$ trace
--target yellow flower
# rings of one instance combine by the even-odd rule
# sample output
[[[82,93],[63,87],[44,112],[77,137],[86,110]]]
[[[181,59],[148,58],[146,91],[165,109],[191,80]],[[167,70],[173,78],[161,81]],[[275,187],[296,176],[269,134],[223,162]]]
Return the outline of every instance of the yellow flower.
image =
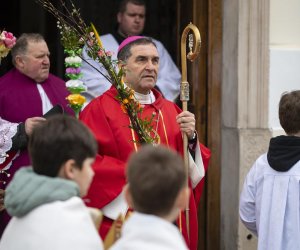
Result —
[[[122,100],[123,104],[128,104],[128,102],[129,102],[127,98],[125,98],[124,100],[123,98],[123,102]]]
[[[85,97],[79,94],[72,94],[66,97],[68,98],[65,98],[69,101],[70,105],[83,105],[85,103],[86,99]]]
[[[6,57],[8,53],[10,50],[9,48],[8,50],[4,44],[0,42],[0,58]]]

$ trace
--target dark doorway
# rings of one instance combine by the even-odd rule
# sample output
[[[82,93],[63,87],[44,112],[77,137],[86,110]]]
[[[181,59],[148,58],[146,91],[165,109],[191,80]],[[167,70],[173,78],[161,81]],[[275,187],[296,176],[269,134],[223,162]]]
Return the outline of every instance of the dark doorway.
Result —
[[[48,44],[51,54],[51,72],[63,78],[64,70],[64,56],[62,48],[59,41],[59,34],[56,25],[56,20],[33,0],[13,0],[9,1],[4,1],[1,8],[2,12],[0,23],[0,30],[5,29],[11,32],[17,37],[24,32],[37,32],[43,34]],[[175,61],[177,60],[176,51],[176,4],[171,0],[161,0],[159,1],[146,1],[147,5],[147,13],[144,34],[148,35],[160,40],[165,46]],[[80,9],[80,13],[87,24],[93,22],[100,34],[104,34],[109,33],[116,28],[116,16],[120,0],[72,0],[76,7]],[[12,66],[10,62],[11,58],[7,57],[2,62],[0,74],[2,75],[5,72]],[[53,0],[52,2],[55,6],[59,5],[60,0]]]

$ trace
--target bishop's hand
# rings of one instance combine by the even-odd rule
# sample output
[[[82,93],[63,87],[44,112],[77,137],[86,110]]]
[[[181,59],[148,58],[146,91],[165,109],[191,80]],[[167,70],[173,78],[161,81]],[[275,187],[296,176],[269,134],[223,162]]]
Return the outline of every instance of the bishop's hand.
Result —
[[[183,112],[176,116],[176,121],[179,125],[180,126],[180,130],[184,133],[186,133],[189,140],[193,139],[195,128],[195,115],[192,113],[188,111],[183,111]]]

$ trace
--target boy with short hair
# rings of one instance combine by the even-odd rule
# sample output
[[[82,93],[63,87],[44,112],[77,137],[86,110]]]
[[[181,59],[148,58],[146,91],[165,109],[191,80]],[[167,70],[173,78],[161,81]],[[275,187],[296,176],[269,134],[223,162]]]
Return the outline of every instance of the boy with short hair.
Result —
[[[63,250],[67,249],[78,250],[95,250],[103,249],[102,244],[87,208],[80,197],[86,195],[94,174],[92,167],[97,150],[97,144],[92,134],[80,121],[68,116],[59,115],[49,119],[41,125],[34,129],[29,142],[29,151],[32,163],[32,167],[21,168],[16,174],[7,189],[4,203],[7,210],[13,217],[6,229],[0,243],[0,249],[12,250],[27,249],[33,250],[46,249]]]
[[[300,160],[300,90],[288,92],[283,94],[279,103],[279,117],[280,123],[287,135],[284,135],[271,138],[268,152],[260,156],[253,165],[246,177],[242,193],[240,199],[240,217],[245,226],[251,231],[258,236],[258,249],[263,250],[267,249],[278,250],[283,250],[287,249],[292,250],[300,249],[300,242],[299,238],[300,232]]]
[[[187,178],[182,158],[177,153],[162,146],[156,146],[148,145],[141,148],[141,150],[131,156],[127,168],[127,177],[128,183],[125,187],[125,197],[130,207],[135,210],[123,226],[121,238],[112,246],[111,250],[125,249],[162,250],[186,250],[187,246],[181,234],[178,229],[173,223],[177,218],[181,210],[186,208],[189,200],[189,190],[187,184]]]

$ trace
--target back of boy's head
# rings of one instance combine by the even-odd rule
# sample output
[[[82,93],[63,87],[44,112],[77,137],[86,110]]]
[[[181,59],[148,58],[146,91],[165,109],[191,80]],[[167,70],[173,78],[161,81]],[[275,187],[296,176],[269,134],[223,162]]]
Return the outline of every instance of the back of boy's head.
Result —
[[[283,129],[285,130],[286,134],[291,135],[298,133],[300,130],[300,90],[296,90],[298,91],[285,92],[281,97],[279,104],[279,117],[280,123]]]
[[[182,158],[177,153],[162,146],[155,147],[151,145],[147,145],[142,147],[139,151],[130,157],[127,168],[127,180],[129,185],[129,189],[132,199],[133,207],[136,211],[147,214],[151,214],[159,216],[167,215],[173,207],[176,199],[181,189],[185,187],[186,183],[186,175]]]
[[[87,127],[78,120],[70,116],[61,115],[57,115],[50,118],[44,123],[34,129],[32,134],[30,137],[28,147],[33,169],[36,173],[52,177],[56,177],[59,173],[60,169],[65,162],[71,159],[75,160],[76,166],[81,170],[83,162],[86,158],[94,158],[97,151],[97,144],[92,134]]]

